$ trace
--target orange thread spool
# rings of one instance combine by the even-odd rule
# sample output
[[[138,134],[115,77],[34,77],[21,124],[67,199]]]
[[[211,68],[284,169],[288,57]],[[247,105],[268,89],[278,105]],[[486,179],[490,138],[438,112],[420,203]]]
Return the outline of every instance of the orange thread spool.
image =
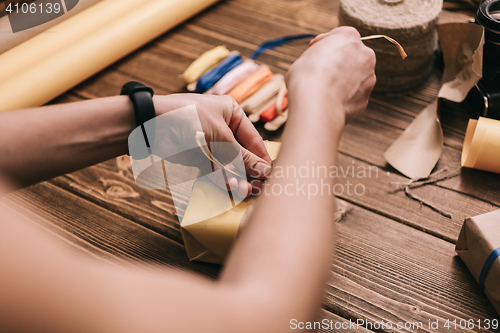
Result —
[[[244,81],[240,83],[230,91],[228,95],[232,96],[238,103],[240,103],[255,93],[260,88],[266,83],[272,79],[274,75],[269,68],[265,68],[260,70],[256,73]]]

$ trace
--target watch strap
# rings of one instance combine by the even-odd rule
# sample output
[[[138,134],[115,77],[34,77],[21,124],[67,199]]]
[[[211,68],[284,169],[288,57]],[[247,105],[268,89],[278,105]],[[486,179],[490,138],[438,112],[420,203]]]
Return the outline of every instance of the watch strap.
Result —
[[[155,138],[154,127],[148,129],[147,134],[145,129],[144,124],[150,120],[156,117],[156,114],[152,97],[154,96],[154,92],[152,88],[138,82],[132,81],[127,83],[122,87],[120,95],[128,95],[132,103],[133,104],[137,127],[141,127],[147,147],[151,148]]]

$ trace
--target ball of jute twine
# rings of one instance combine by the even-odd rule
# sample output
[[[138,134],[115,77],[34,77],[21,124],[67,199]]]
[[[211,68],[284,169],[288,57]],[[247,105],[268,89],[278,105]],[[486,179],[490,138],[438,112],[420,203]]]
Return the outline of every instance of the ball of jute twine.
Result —
[[[379,34],[390,36],[399,42],[405,49],[408,57],[403,61],[395,46],[381,39],[364,41],[366,45],[374,49],[377,55],[377,63],[376,67],[377,83],[374,91],[385,92],[392,92],[406,90],[413,88],[424,82],[431,74],[434,63],[436,51],[438,47],[438,40],[435,27],[443,4],[443,0],[340,0],[339,17],[340,24],[355,27],[364,36]]]

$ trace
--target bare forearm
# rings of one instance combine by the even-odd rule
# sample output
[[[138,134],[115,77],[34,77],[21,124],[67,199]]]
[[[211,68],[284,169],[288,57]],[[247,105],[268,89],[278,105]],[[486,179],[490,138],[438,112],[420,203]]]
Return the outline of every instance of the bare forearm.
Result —
[[[310,318],[318,308],[325,283],[331,258],[334,237],[333,220],[335,202],[332,193],[334,182],[328,175],[312,176],[312,171],[324,166],[328,170],[335,165],[337,147],[344,122],[340,114],[336,123],[322,121],[325,108],[334,110],[335,106],[325,104],[319,100],[313,102],[308,98],[290,98],[290,113],[298,116],[290,118],[283,136],[283,146],[272,177],[260,200],[258,209],[238,242],[223,274],[222,281],[247,283],[251,285],[259,285],[263,297],[276,302],[287,302],[279,305],[283,309],[288,309],[286,322],[293,318]],[[295,302],[288,302],[292,294]],[[308,176],[303,176],[304,170],[308,171]]]
[[[127,96],[117,96],[102,99],[30,109],[4,112],[0,114],[0,153],[2,157],[0,161],[0,172],[17,186],[22,187],[95,164],[123,154],[127,152],[127,138],[129,134],[135,127],[135,119],[132,105]]]

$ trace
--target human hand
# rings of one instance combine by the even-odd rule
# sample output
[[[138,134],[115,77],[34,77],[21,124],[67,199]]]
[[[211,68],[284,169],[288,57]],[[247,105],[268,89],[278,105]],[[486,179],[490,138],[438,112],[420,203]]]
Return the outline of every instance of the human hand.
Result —
[[[253,125],[248,119],[243,111],[232,97],[192,94],[175,94],[164,96],[154,96],[154,102],[157,116],[194,104],[196,108],[199,121],[207,143],[230,143],[239,150],[243,159],[246,174],[255,179],[263,179],[269,174],[271,161],[261,137]],[[227,182],[223,179],[211,179],[222,188],[226,189],[228,185],[231,190],[236,192],[239,196],[244,198],[252,193],[252,185],[245,179],[227,173]],[[161,138],[164,146],[167,139],[174,143],[189,142],[194,139],[197,129],[191,127],[195,123],[183,121],[182,126],[171,127],[171,133],[167,133],[168,138]],[[180,163],[200,167],[211,167],[208,159],[200,154],[193,154],[188,161],[184,158]],[[253,180],[252,184],[257,184]]]
[[[329,32],[318,36],[310,42],[310,47],[292,66],[287,75],[287,84],[289,91],[289,99],[320,99],[323,104],[327,106],[328,114],[333,114],[336,122],[340,116],[347,124],[366,108],[369,97],[376,81],[374,69],[376,60],[374,51],[364,45],[361,41],[359,33],[352,27],[340,27]]]

